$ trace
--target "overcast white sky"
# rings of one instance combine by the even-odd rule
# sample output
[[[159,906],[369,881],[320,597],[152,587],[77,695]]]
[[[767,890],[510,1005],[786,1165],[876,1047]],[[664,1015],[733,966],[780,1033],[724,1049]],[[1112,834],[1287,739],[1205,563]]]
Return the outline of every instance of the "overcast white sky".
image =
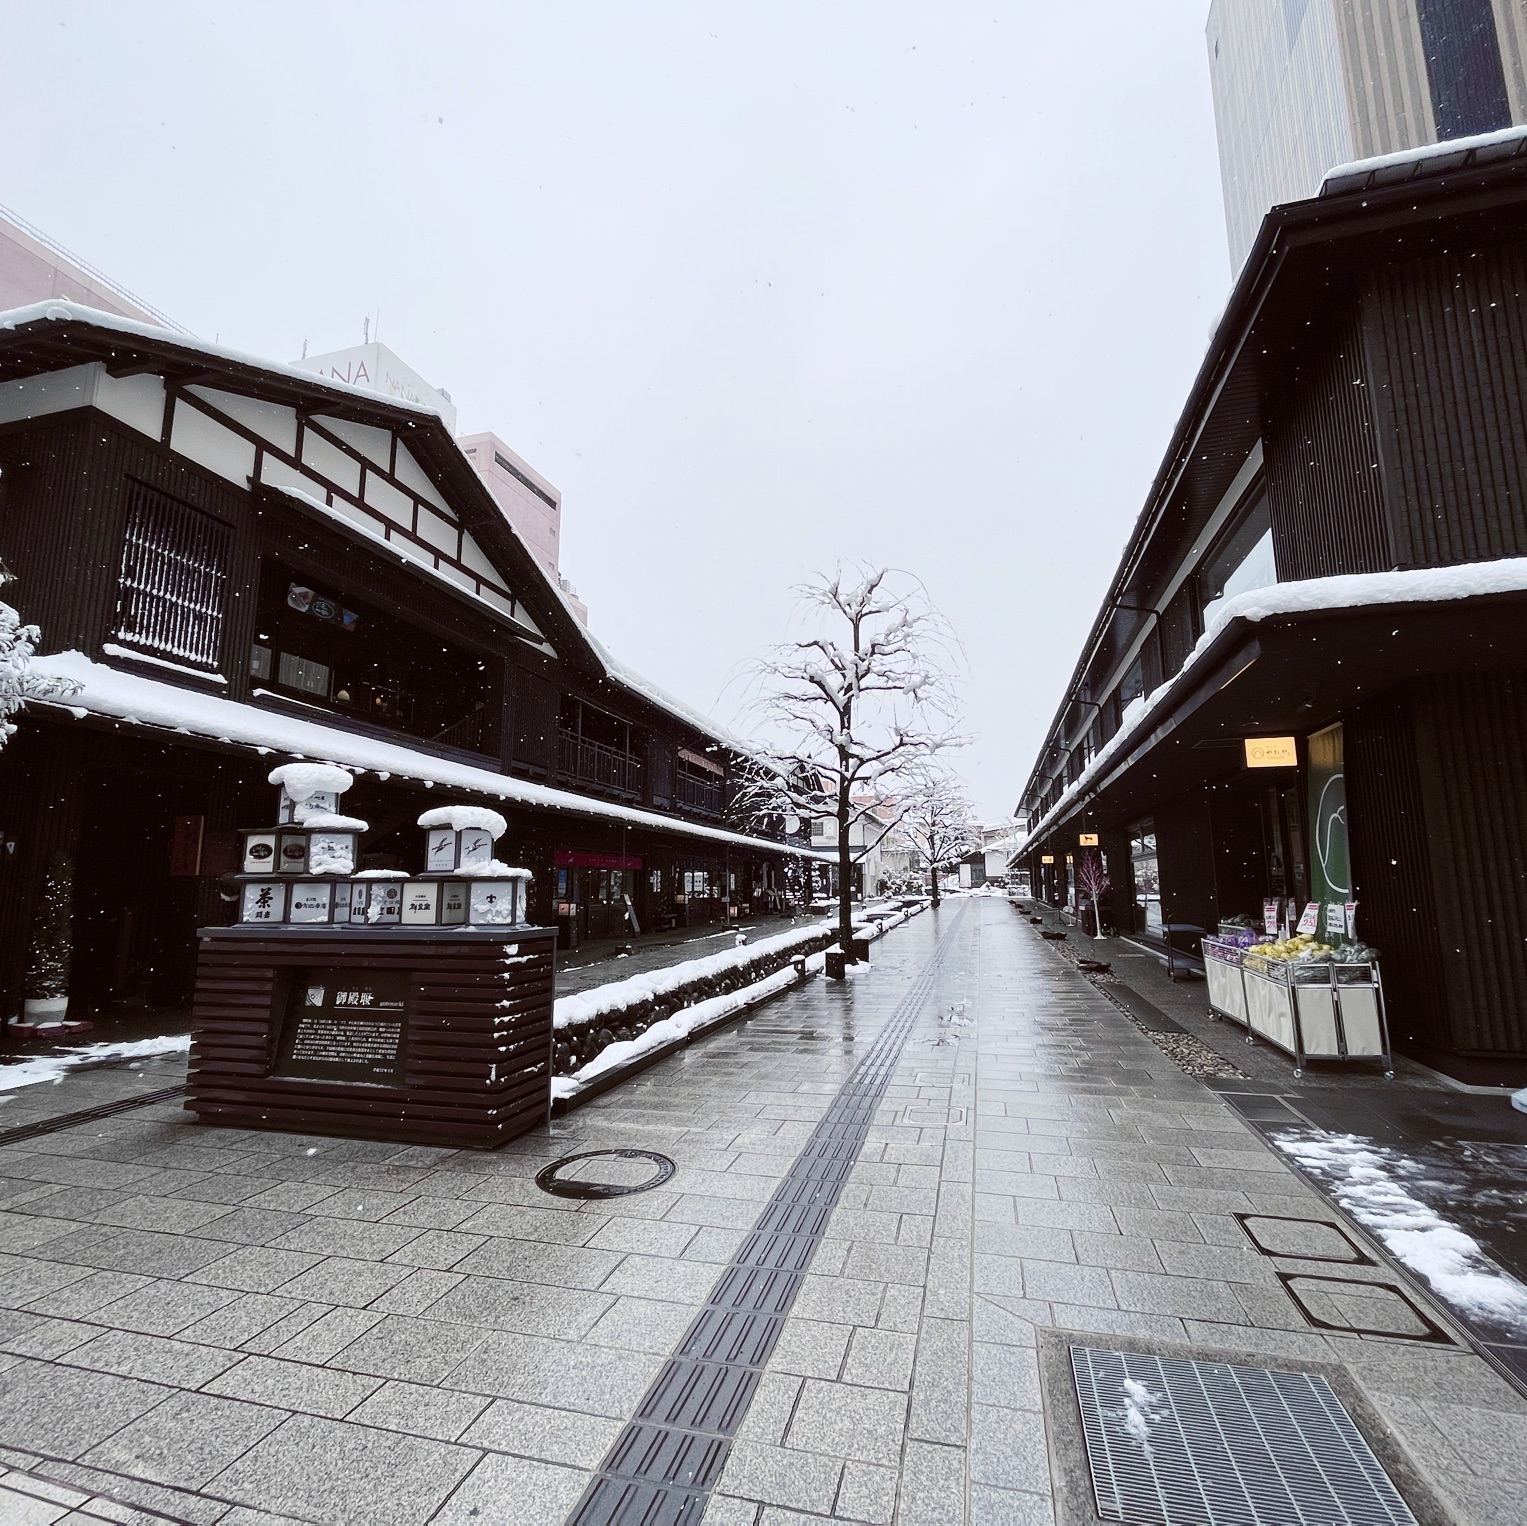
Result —
[[[279,359],[360,343],[363,316],[380,314],[380,338],[457,401],[462,429],[493,428],[564,491],[563,570],[591,606],[593,627],[630,663],[691,702],[714,707],[734,666],[783,633],[793,581],[842,557],[892,563],[919,573],[964,639],[971,748],[960,763],[987,818],[1010,813],[1203,353],[1229,284],[1203,34],[1208,0],[796,3],[600,3],[132,5],[0,0],[6,68],[0,107],[0,200],[200,334]]]

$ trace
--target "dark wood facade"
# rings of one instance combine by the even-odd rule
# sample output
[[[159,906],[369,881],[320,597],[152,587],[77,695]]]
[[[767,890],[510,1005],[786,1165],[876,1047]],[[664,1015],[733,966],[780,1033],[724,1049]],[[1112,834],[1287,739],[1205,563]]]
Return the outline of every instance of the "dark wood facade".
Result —
[[[418,868],[400,831],[444,792],[426,793],[458,764],[485,780],[477,792],[511,818],[507,855],[532,869],[531,915],[553,922],[558,854],[616,854],[642,871],[623,887],[644,926],[709,918],[781,882],[786,845],[735,831],[726,818],[733,743],[615,667],[562,603],[438,418],[297,374],[223,357],[157,331],[114,325],[67,307],[0,333],[0,554],[18,578],[6,595],[42,633],[42,653],[81,653],[92,673],[129,675],[152,700],[153,719],[93,704],[34,706],[0,760],[0,835],[15,846],[0,858],[0,1019],[17,1011],[31,927],[49,861],[74,863],[81,1005],[181,1005],[188,997],[196,926],[227,919],[217,888],[235,828],[269,815],[268,770],[285,756],[250,737],[229,739],[205,713],[179,721],[176,695],[260,716],[325,728],[307,754],[347,762],[346,737],[405,746],[419,767],[366,772],[354,798],[373,827],[361,847],[372,867]],[[200,823],[200,873],[170,874],[170,838],[180,817]],[[706,906],[676,903],[681,874],[701,868],[727,891]],[[507,776],[557,791],[543,806],[498,795],[490,779]],[[681,788],[683,756],[704,757],[718,782],[703,792]]]
[[[445,929],[430,937],[400,931],[220,928],[205,931],[193,1011],[193,1041],[186,1107],[208,1122],[302,1133],[317,1132],[489,1149],[549,1120],[550,1102],[554,933],[544,929]],[[279,1058],[285,1024],[291,1021],[291,984],[313,970],[339,973],[348,970],[396,972],[406,985],[401,1084],[376,1086],[283,1075]]]
[[[1328,195],[1274,210],[1240,281],[1020,805],[1037,825],[1032,853],[1071,851],[1081,829],[1122,844],[1141,820],[1155,824],[1165,916],[1212,928],[1219,917],[1258,913],[1260,895],[1310,893],[1304,740],[1336,722],[1343,726],[1351,867],[1361,935],[1381,949],[1396,1044],[1466,1080],[1520,1085],[1527,1077],[1527,654],[1527,580],[1508,572],[1527,552],[1527,156],[1506,164]],[[1310,589],[1282,611],[1210,623],[1210,566],[1238,525],[1266,526],[1273,578]],[[1298,737],[1301,768],[1259,775],[1243,765],[1241,741],[1261,734]],[[1322,596],[1318,579],[1467,568],[1469,578],[1433,581],[1414,596],[1401,584],[1335,584]],[[1125,694],[1155,690],[1148,717],[1121,735]],[[1129,877],[1126,853],[1109,855],[1116,885]]]

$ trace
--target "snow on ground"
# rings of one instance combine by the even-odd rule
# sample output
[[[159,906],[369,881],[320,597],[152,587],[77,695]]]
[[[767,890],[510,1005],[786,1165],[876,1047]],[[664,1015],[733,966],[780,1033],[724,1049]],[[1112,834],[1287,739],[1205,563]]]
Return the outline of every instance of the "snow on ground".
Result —
[[[1357,1221],[1375,1234],[1398,1260],[1425,1279],[1442,1300],[1467,1315],[1500,1324],[1519,1336],[1527,1335],[1527,1287],[1493,1263],[1478,1242],[1413,1194],[1399,1178],[1424,1169],[1400,1154],[1360,1135],[1290,1132],[1274,1135],[1274,1143],[1312,1176],[1329,1187],[1337,1203]]]
[[[789,966],[740,989],[695,1003],[654,1024],[631,1041],[614,1041],[572,1075],[553,1077],[553,1097],[564,1100],[578,1094],[591,1080],[735,1011],[789,988],[798,978],[794,968]],[[562,1028],[593,1015],[604,1015],[699,976],[724,972],[772,950],[808,941],[835,924],[817,924],[732,950],[560,999],[555,1008],[555,1025]],[[865,927],[857,930],[874,938],[909,919],[909,913],[902,912],[881,922],[878,929]],[[820,973],[825,967],[824,952],[806,956],[806,973]],[[847,970],[854,975],[868,971],[869,965],[850,965]]]
[[[0,1066],[0,1092],[44,1082],[61,1082],[70,1071],[116,1060],[126,1060],[189,1051],[191,1040],[189,1033],[120,1043],[95,1043],[62,1053],[32,1057],[19,1062]]]
[[[1120,1417],[1125,1428],[1148,1455],[1151,1450],[1150,1443],[1151,1425],[1158,1417],[1160,1397],[1152,1392],[1148,1386],[1132,1378],[1125,1378],[1123,1382],[1124,1400]]]

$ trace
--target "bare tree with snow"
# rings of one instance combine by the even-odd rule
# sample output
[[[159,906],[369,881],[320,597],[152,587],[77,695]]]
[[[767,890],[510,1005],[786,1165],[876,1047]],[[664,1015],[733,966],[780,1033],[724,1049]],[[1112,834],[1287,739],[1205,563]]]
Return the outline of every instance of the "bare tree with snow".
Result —
[[[900,803],[902,829],[929,864],[932,903],[936,906],[940,903],[939,872],[941,866],[961,857],[980,844],[981,837],[974,807],[967,796],[963,781],[947,769],[929,763],[915,771],[909,791]]]
[[[1090,899],[1094,913],[1095,937],[1102,938],[1101,915],[1101,897],[1111,886],[1101,854],[1095,851],[1090,851],[1083,854],[1076,868],[1076,882],[1078,890]]]
[[[883,809],[933,756],[963,740],[956,733],[958,710],[954,684],[959,649],[951,629],[916,579],[882,568],[840,567],[831,574],[815,574],[797,589],[797,636],[773,648],[753,666],[752,712],[762,739],[757,744],[760,762],[734,803],[757,819],[833,819],[837,829],[839,941],[845,957],[852,957],[853,830],[862,823],[876,840],[888,829]]]

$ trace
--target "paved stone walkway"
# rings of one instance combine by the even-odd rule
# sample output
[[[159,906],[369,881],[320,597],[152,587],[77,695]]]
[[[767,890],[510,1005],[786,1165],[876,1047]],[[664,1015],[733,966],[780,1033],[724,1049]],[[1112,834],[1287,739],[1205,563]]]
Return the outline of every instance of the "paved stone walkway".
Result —
[[[1067,1437],[1067,1395],[1045,1402],[1060,1331],[1339,1368],[1400,1445],[1401,1483],[1435,1488],[1459,1522],[1517,1523],[1527,1479],[1527,1404],[1467,1347],[1315,1329],[1278,1274],[1398,1281],[1394,1273],[1259,1254],[1235,1213],[1330,1221],[1332,1213],[1220,1099],[1185,1076],[997,900],[970,899],[916,919],[875,946],[874,966],[841,985],[813,982],[537,1134],[491,1155],[203,1128],[170,1105],[130,1113],[0,1149],[0,1462],[25,1476],[11,1489],[0,1476],[0,1520],[159,1519],[238,1526],[270,1521],[559,1523],[571,1513],[845,1081],[922,976],[925,999],[843,1191],[735,1432],[705,1513],[705,1522],[1040,1523],[1093,1518]],[[551,1198],[535,1187],[536,1170],[570,1152],[637,1146],[671,1156],[678,1172],[657,1190],[598,1203]],[[1371,1292],[1306,1286],[1308,1302],[1332,1324],[1384,1302]],[[62,1486],[90,1505],[36,1500],[35,1480]],[[955,1001],[966,1001],[966,1026],[939,1023]],[[1445,1330],[1447,1319],[1413,1289],[1410,1296]]]

